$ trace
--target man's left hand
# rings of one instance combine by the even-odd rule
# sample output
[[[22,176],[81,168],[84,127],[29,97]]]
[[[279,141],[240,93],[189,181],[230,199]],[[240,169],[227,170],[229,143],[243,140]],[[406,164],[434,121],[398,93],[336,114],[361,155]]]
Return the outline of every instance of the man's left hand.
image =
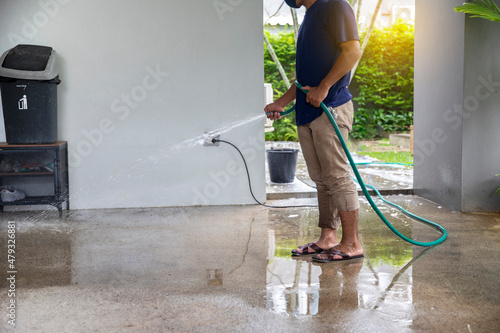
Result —
[[[303,89],[308,91],[308,93],[306,96],[306,101],[315,107],[320,107],[321,102],[327,97],[328,93],[328,89],[325,88],[320,85],[320,86],[316,87],[304,86]]]

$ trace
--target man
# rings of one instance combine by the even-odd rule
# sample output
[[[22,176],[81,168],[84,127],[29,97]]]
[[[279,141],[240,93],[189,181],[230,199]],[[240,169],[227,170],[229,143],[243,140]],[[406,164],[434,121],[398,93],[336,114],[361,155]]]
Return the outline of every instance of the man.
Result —
[[[273,120],[280,119],[279,112],[283,112],[286,105],[296,99],[296,116],[299,139],[310,177],[317,185],[319,216],[320,238],[314,242],[301,246],[292,251],[292,255],[298,256],[310,254],[320,254],[312,258],[317,261],[327,262],[359,258],[363,256],[363,250],[358,235],[358,216],[359,204],[356,187],[349,174],[349,165],[344,151],[330,121],[319,105],[324,102],[336,120],[344,139],[348,140],[348,131],[352,128],[353,114],[352,97],[348,89],[351,70],[361,55],[356,21],[352,8],[345,0],[285,0],[290,7],[297,8],[305,6],[307,10],[298,35],[296,62],[297,81],[308,91],[307,95],[293,86],[280,98],[265,107],[268,118]],[[342,223],[342,238],[339,244],[337,238],[337,229]]]

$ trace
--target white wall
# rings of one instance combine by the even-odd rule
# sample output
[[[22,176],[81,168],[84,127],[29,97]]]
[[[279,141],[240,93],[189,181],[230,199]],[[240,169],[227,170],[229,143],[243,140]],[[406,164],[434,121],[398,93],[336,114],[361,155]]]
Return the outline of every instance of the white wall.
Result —
[[[221,138],[241,146],[247,156],[255,193],[259,200],[265,200],[264,155],[262,2],[245,0],[175,1],[149,0],[136,1],[130,0],[25,0],[27,1],[0,1],[0,52],[22,43],[52,46],[59,54],[61,83],[59,87],[59,140],[68,140],[70,152],[70,194],[72,209],[169,206],[205,204],[213,205],[253,203],[239,156],[230,146],[202,147],[202,133],[216,130],[223,131]]]

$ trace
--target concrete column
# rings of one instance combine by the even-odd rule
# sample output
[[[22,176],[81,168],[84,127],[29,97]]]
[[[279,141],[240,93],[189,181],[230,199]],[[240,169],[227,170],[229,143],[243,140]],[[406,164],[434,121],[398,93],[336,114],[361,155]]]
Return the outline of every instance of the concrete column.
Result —
[[[498,128],[500,120],[500,45],[497,40],[500,33],[500,24],[454,12],[454,7],[462,4],[463,0],[445,0],[441,1],[419,0],[416,5],[415,66],[414,173],[414,185],[416,194],[460,211],[493,211],[500,210],[500,197],[493,194],[500,184],[500,177],[494,177],[500,170],[500,132]]]

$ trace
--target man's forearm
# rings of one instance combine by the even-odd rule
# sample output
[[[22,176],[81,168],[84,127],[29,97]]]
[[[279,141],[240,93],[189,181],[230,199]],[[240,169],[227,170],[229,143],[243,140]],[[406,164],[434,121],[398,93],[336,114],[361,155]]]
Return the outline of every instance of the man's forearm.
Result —
[[[328,74],[321,82],[319,86],[324,89],[328,90],[338,81],[350,71],[354,66],[359,59],[361,55],[361,53],[359,45],[359,41],[349,41],[344,44],[340,53],[335,63],[332,68]]]
[[[331,87],[351,70],[361,56],[359,41],[354,40],[342,43],[341,44],[341,51],[335,63],[330,71],[317,87],[304,86],[304,89],[309,91],[306,98],[307,102],[316,107],[319,107],[322,101],[326,98]]]
[[[296,99],[296,89],[295,85],[292,85],[282,96],[274,102],[284,108],[287,105],[291,102]]]

